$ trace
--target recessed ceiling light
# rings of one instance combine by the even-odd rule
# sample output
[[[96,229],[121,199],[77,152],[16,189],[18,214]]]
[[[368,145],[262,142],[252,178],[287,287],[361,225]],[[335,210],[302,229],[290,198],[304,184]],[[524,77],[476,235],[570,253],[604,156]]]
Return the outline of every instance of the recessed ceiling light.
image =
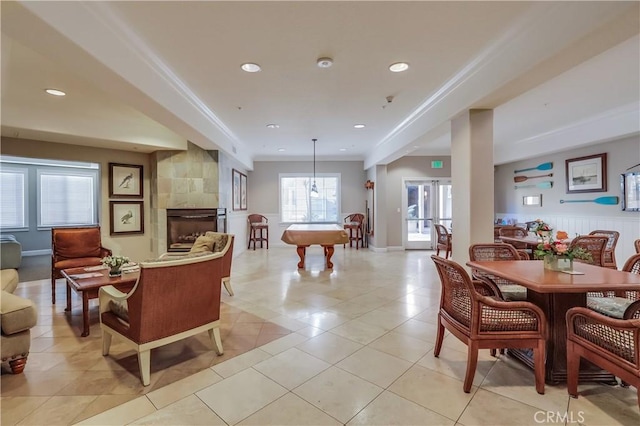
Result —
[[[321,68],[327,68],[332,66],[333,62],[332,58],[326,57],[322,57],[317,59],[317,66]]]
[[[346,148],[341,148],[338,150],[342,152],[346,151]]]
[[[356,124],[355,123],[354,128],[359,129],[364,128],[365,126],[365,124]]]
[[[267,124],[266,127],[271,129],[275,129],[281,127],[278,124],[272,123],[271,124]]]
[[[392,64],[389,66],[389,70],[393,72],[401,72],[405,71],[409,68],[409,64],[404,62],[400,62]]]
[[[248,72],[252,73],[261,71],[261,67],[257,64],[253,63],[245,63],[241,65],[241,69],[247,72]]]
[[[277,152],[278,151],[279,152],[283,152],[286,150],[283,148],[278,148]]]
[[[51,95],[56,96],[65,96],[66,94],[66,93],[60,90],[56,89],[45,89],[45,92]]]

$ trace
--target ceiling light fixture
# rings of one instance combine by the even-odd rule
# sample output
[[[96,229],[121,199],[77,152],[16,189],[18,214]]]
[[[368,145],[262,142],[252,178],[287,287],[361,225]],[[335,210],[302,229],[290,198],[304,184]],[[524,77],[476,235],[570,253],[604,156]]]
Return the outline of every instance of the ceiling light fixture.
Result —
[[[66,94],[65,92],[57,89],[45,89],[45,92],[51,95],[56,96],[65,96]]]
[[[313,138],[315,139],[312,139],[313,143],[313,183],[311,187],[310,194],[310,196],[315,198],[319,196],[318,187],[317,189],[316,180],[316,173],[315,169],[316,165],[316,149],[315,151],[317,139]]]
[[[281,127],[277,124],[271,123],[273,124],[267,124],[266,127],[271,129],[275,129]]]
[[[405,71],[409,68],[409,64],[404,62],[396,62],[398,63],[394,63],[389,66],[389,70],[393,72],[401,72]]]
[[[322,57],[317,59],[317,66],[321,68],[328,68],[332,66],[333,65],[333,61],[332,58],[326,57]]]
[[[285,150],[285,148],[278,148],[278,150],[276,151],[280,152],[284,152]]]
[[[258,64],[254,63],[245,63],[241,65],[241,69],[247,72],[252,73],[258,72],[261,71],[261,67]]]
[[[341,148],[338,150],[342,152],[346,151],[346,148]]]
[[[355,124],[353,127],[357,129],[360,129],[365,127],[365,124]]]

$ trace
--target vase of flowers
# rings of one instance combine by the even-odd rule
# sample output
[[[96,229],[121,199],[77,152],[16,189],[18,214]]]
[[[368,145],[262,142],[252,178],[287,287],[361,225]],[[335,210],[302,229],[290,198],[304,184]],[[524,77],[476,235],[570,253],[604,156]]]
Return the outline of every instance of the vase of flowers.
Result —
[[[536,219],[535,224],[533,230],[536,235],[543,241],[541,242],[549,241],[551,238],[551,234],[553,229],[550,225],[546,223],[541,219]]]
[[[127,264],[130,260],[127,256],[107,256],[102,259],[101,263],[109,268],[109,276],[112,277],[120,276],[122,273],[121,269],[123,265]]]
[[[583,248],[572,248],[566,241],[569,235],[564,231],[558,231],[555,238],[550,237],[548,241],[544,241],[538,245],[534,252],[536,259],[542,259],[545,270],[546,269],[557,271],[573,270],[573,261],[575,258],[585,260],[592,260],[591,254]]]

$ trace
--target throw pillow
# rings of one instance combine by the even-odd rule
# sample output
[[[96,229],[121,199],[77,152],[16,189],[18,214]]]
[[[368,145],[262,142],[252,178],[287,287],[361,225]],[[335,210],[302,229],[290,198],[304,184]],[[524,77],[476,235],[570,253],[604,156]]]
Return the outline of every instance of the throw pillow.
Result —
[[[213,252],[215,242],[212,238],[205,236],[199,236],[194,243],[190,250],[191,253],[206,252]]]

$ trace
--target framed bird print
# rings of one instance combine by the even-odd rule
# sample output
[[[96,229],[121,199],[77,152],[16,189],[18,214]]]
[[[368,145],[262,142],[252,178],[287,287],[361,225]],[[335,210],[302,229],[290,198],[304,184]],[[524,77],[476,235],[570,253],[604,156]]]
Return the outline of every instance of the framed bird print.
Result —
[[[143,165],[129,165],[125,164],[109,163],[109,196],[115,198],[143,198]]]
[[[144,214],[143,201],[110,201],[110,235],[137,234],[144,234]]]

